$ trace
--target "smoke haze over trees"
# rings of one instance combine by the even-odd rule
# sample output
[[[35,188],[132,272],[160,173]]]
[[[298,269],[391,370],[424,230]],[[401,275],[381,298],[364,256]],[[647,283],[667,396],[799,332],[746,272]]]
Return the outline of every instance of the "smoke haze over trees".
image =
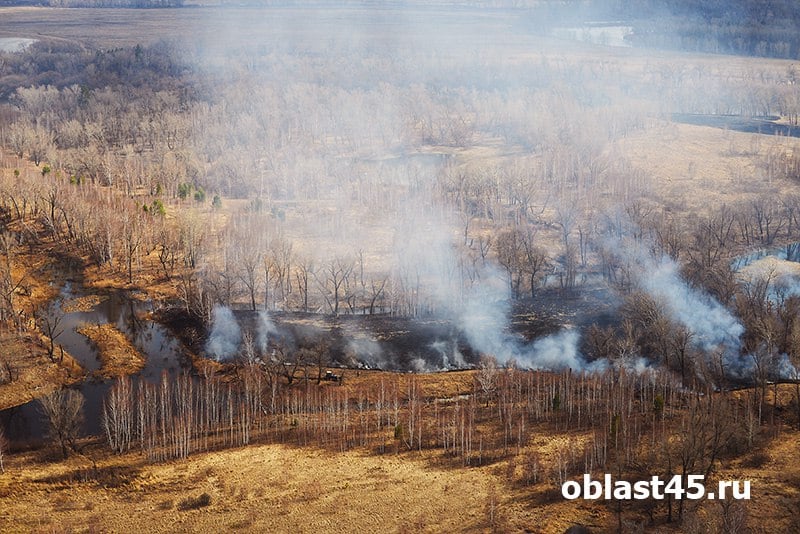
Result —
[[[37,40],[0,58],[0,334],[40,348],[42,359],[55,367],[71,360],[58,343],[71,335],[63,294],[49,307],[28,305],[37,289],[25,276],[57,273],[98,299],[113,291],[148,303],[142,306],[184,343],[189,373],[163,370],[104,381],[96,391],[59,388],[37,402],[49,439],[65,459],[74,451],[76,465],[107,446],[102,439],[83,440],[84,420],[95,413],[114,461],[164,461],[256,442],[312,446],[328,451],[423,452],[446,466],[491,467],[534,502],[551,499],[552,489],[582,473],[614,472],[629,479],[714,472],[725,462],[757,463],[771,441],[800,423],[800,103],[794,63],[780,58],[797,57],[796,8],[784,2],[732,3],[644,2],[484,2],[479,6],[427,3],[209,7],[152,10],[88,9],[7,9],[15,34],[36,36]],[[620,502],[605,516],[651,525],[691,519],[697,509],[675,501]],[[30,370],[9,351],[0,356],[0,385],[21,385]],[[0,468],[18,475],[20,443],[4,443],[0,433]],[[602,36],[597,41],[559,38],[560,27]],[[625,40],[602,42],[604,25],[623,28]],[[491,491],[487,527],[503,530]],[[71,34],[79,24],[97,26],[92,40]],[[95,466],[65,476],[100,477]],[[727,524],[736,510],[726,508],[715,521]],[[773,56],[755,60],[706,52]],[[215,488],[212,505],[226,502]]]
[[[720,344],[693,329],[674,357],[667,344],[637,343],[623,351],[630,329],[620,321],[611,334],[625,358],[580,346],[580,333],[567,331],[537,345],[507,328],[514,306],[552,297],[554,290],[577,294],[589,287],[608,287],[622,296],[641,287],[633,260],[651,271],[668,264],[669,279],[699,301],[730,315],[743,290],[730,266],[733,251],[797,241],[799,234],[797,198],[771,192],[796,179],[794,152],[730,145],[730,155],[754,159],[754,180],[765,183],[764,189],[744,188],[720,204],[675,214],[681,199],[671,199],[624,148],[628,139],[653,132],[670,137],[669,117],[674,113],[800,116],[791,67],[775,64],[756,72],[702,58],[679,70],[671,60],[626,52],[601,62],[569,51],[572,44],[527,32],[525,9],[492,20],[479,10],[377,10],[260,11],[265,19],[254,24],[249,9],[209,10],[193,38],[109,48],[46,40],[1,57],[0,94],[5,101],[2,137],[18,158],[29,158],[41,169],[3,183],[4,210],[14,219],[41,222],[49,238],[84,252],[98,267],[121,271],[132,284],[148,262],[156,261],[163,278],[174,283],[185,312],[203,322],[211,335],[205,352],[225,360],[240,350],[240,338],[217,346],[214,329],[231,308],[316,312],[332,316],[364,314],[443,318],[455,325],[474,351],[538,367],[537,349],[562,353],[564,366],[585,366],[589,359],[664,362],[704,380],[720,381],[720,373],[687,366],[698,358],[708,365]],[[668,306],[669,332],[696,325],[650,287],[658,306]],[[616,256],[608,244],[624,237],[644,252],[638,260]],[[747,335],[761,338],[742,317],[730,317]],[[791,359],[788,342],[772,360]],[[741,348],[738,332],[725,347]]]

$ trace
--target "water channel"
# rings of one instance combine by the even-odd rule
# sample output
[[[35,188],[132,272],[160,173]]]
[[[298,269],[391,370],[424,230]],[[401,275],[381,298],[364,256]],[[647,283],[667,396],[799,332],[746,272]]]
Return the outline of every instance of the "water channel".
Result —
[[[87,372],[87,378],[77,386],[85,397],[85,433],[95,435],[102,433],[101,414],[103,399],[114,380],[98,378],[95,372],[101,367],[96,348],[77,330],[86,325],[110,324],[123,333],[146,358],[144,368],[133,378],[157,383],[164,371],[174,373],[191,367],[180,342],[163,326],[147,318],[148,313],[153,311],[153,303],[137,299],[123,291],[112,292],[100,297],[100,301],[86,311],[74,310],[68,305],[82,294],[81,288],[67,284],[50,309],[50,314],[62,316],[56,343],[61,346],[78,361]],[[0,412],[0,422],[10,440],[34,445],[46,436],[46,428],[41,415],[38,401],[31,401],[26,404]],[[739,271],[761,259],[769,256],[800,263],[800,242],[787,245],[754,251],[736,258],[731,263],[732,270]]]
[[[60,299],[53,303],[49,312],[52,316],[57,314],[61,316],[56,343],[75,358],[87,372],[87,378],[77,386],[85,397],[84,413],[85,417],[84,432],[92,435],[101,433],[101,412],[104,397],[114,380],[98,378],[93,372],[100,368],[97,350],[84,335],[77,332],[79,328],[88,325],[111,324],[126,336],[145,357],[145,367],[135,376],[136,380],[158,381],[164,371],[174,373],[190,366],[181,345],[166,328],[151,320],[144,318],[153,308],[152,302],[138,300],[121,291],[102,296],[100,302],[87,311],[71,311],[65,305],[80,295],[80,290],[68,283],[61,291]],[[0,412],[0,422],[10,440],[34,443],[41,440],[47,433],[41,414],[38,401],[32,401],[23,405]]]

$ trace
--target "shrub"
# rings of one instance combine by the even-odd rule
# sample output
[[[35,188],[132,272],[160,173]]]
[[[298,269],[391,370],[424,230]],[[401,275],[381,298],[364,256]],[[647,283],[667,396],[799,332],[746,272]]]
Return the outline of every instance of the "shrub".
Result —
[[[14,369],[13,369],[10,361],[5,359],[0,358],[0,384],[6,384],[12,382],[14,379]]]
[[[163,202],[159,199],[155,199],[152,204],[150,211],[151,213],[156,215],[163,216],[167,213]]]
[[[657,394],[653,401],[654,413],[658,416],[662,415],[664,407],[664,401],[663,397],[659,394]]]
[[[770,460],[770,456],[766,452],[762,451],[756,451],[747,458],[742,462],[742,466],[749,468],[760,468],[767,464]]]
[[[187,183],[183,183],[178,185],[178,195],[181,200],[186,199],[191,193],[193,188],[191,184]]]
[[[211,501],[211,497],[208,493],[204,493],[195,498],[190,497],[181,501],[178,505],[178,509],[183,511],[197,509],[210,505]]]

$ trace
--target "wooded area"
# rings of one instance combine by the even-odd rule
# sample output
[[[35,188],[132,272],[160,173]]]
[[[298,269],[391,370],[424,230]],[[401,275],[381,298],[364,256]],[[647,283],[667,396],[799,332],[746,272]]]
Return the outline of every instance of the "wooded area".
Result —
[[[566,43],[530,26],[552,24],[527,8],[493,12],[493,39],[475,39],[474,13],[465,7],[437,32],[418,20],[442,15],[425,9],[392,26],[395,6],[382,14],[354,7],[345,18],[322,9],[304,25],[291,10],[264,11],[270,18],[259,40],[246,25],[218,40],[176,38],[121,47],[45,37],[16,52],[0,52],[0,318],[5,336],[40,350],[43,361],[71,366],[60,343],[64,297],[38,288],[44,258],[57,264],[65,280],[96,292],[122,290],[154,304],[147,316],[170,324],[188,354],[190,373],[164,372],[160,380],[121,377],[102,396],[103,444],[81,441],[85,397],[76,389],[58,388],[40,401],[51,439],[63,457],[96,449],[161,462],[258,442],[387,453],[430,453],[448,467],[502,466],[511,488],[530,488],[541,501],[551,500],[561,483],[582,473],[613,473],[630,479],[712,472],[725,461],[757,462],[788,427],[800,426],[800,288],[796,268],[800,238],[800,143],[796,138],[702,126],[704,116],[733,116],[781,125],[790,135],[800,116],[795,66],[788,61],[642,52]],[[637,2],[633,14],[659,13],[658,32],[633,21],[632,44],[671,47],[676,34],[686,50],[796,58],[791,5],[773,2],[771,14],[735,23],[754,6]],[[430,375],[372,373],[381,345],[396,332],[349,328],[348,320],[370,317],[439,322],[428,351],[441,350],[442,369],[462,368],[460,387],[443,395]],[[699,516],[684,501],[609,502],[618,525],[688,524]],[[269,321],[272,312],[310,322],[322,318],[353,344],[334,352],[331,339],[308,341]],[[21,381],[18,359],[0,354],[0,386]],[[383,362],[390,369],[431,370],[412,346],[403,365]],[[721,531],[747,520],[743,507],[727,507]],[[556,444],[544,454],[535,436],[549,435]],[[253,12],[232,10],[231,28]],[[599,302],[607,307],[585,318],[580,313]],[[0,474],[8,446],[0,433]],[[551,307],[557,332],[542,318]],[[76,380],[70,367],[61,384]],[[701,19],[712,28],[698,36]]]

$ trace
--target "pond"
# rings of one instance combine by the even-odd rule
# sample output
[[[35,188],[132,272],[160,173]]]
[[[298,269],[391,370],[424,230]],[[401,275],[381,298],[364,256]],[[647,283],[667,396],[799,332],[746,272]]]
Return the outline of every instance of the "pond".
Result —
[[[17,52],[21,51],[28,46],[36,41],[35,39],[25,38],[0,38],[0,52]]]
[[[788,137],[800,137],[800,126],[781,122],[778,116],[749,117],[740,115],[674,113],[671,118],[675,122],[698,126],[704,126],[747,133]]]
[[[61,291],[61,298],[52,305],[49,311],[51,317],[61,316],[56,341],[88,371],[88,378],[78,386],[85,398],[85,433],[94,435],[102,433],[101,416],[103,399],[114,380],[97,378],[90,373],[100,368],[97,350],[77,329],[86,325],[111,324],[124,334],[145,357],[145,367],[135,377],[156,383],[164,371],[175,373],[190,366],[181,345],[164,326],[143,317],[153,309],[152,303],[137,300],[123,292],[114,292],[106,296],[88,311],[64,311],[62,305],[80,294],[68,283]],[[37,400],[0,412],[0,424],[5,428],[7,437],[13,441],[38,442],[46,435],[46,429],[42,422]]]

